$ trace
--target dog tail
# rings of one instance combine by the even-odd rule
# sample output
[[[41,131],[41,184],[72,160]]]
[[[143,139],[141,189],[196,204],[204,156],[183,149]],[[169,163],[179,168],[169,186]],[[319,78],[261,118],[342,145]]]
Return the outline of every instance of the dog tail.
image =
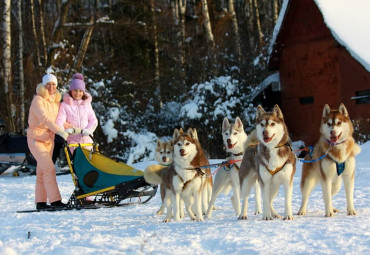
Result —
[[[259,141],[256,134],[256,130],[254,129],[248,136],[247,140],[245,144],[245,148],[243,149],[245,149],[249,147],[255,147],[259,142]]]
[[[154,165],[150,165],[145,169],[144,174],[144,178],[147,183],[157,185],[161,183],[161,179],[162,171],[167,167],[162,165],[152,164]]]

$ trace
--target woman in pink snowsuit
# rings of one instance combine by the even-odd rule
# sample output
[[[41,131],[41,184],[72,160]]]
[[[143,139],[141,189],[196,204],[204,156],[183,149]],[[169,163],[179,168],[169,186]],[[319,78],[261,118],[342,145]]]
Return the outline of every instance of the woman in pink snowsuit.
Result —
[[[52,207],[61,207],[66,205],[62,203],[60,192],[57,184],[55,168],[52,158],[55,134],[59,135],[66,140],[69,135],[55,123],[60,103],[61,95],[57,89],[57,78],[51,74],[46,74],[42,80],[42,84],[39,84],[36,89],[37,94],[33,99],[29,111],[29,115],[28,122],[29,126],[27,130],[27,140],[30,151],[37,161],[35,195],[36,209],[42,209],[51,208],[47,203],[48,198]]]
[[[98,121],[96,117],[95,113],[91,106],[92,98],[90,94],[85,91],[85,86],[83,74],[77,73],[73,75],[73,79],[70,84],[69,92],[63,95],[63,101],[60,106],[59,111],[56,122],[58,126],[62,128],[67,127],[66,132],[70,134],[67,140],[68,144],[75,143],[91,143],[93,142],[89,135],[92,135],[98,125]],[[70,147],[70,151],[73,153],[75,147]]]

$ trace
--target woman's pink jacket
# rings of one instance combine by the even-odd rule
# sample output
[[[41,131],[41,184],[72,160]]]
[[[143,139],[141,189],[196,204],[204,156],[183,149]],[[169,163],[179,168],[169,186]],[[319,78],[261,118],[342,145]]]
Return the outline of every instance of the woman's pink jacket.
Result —
[[[29,113],[27,133],[27,137],[44,142],[49,143],[54,142],[55,133],[61,129],[55,122],[57,116],[61,98],[61,94],[57,91],[54,95],[50,95],[46,88],[41,84],[39,84],[36,89],[37,95],[33,99],[30,108]]]
[[[67,122],[75,127],[80,128],[82,132],[83,128],[89,130],[91,134],[94,132],[98,124],[98,120],[97,119],[94,111],[91,105],[92,99],[91,95],[86,92],[84,93],[88,98],[84,100],[74,100],[67,92],[63,97],[63,101],[60,105],[59,112],[56,120],[56,124],[60,127],[64,129],[65,122]],[[67,141],[69,143],[92,143],[92,139],[88,136],[84,136],[81,134],[70,134]]]

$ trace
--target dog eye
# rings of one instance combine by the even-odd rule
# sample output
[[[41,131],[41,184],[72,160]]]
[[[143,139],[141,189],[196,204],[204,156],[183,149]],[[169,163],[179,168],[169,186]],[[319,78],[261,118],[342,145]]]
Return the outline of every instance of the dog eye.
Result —
[[[262,127],[266,126],[262,123],[260,123],[260,126]]]
[[[229,135],[228,132],[225,132],[225,135],[228,136]]]
[[[237,135],[237,132],[232,133],[235,135]]]
[[[327,122],[327,124],[330,128],[331,124],[331,123]]]
[[[185,144],[186,146],[190,145],[190,142],[186,142]]]
[[[271,126],[275,126],[275,123],[273,122],[272,121]]]
[[[340,121],[336,124],[339,126],[343,123]]]

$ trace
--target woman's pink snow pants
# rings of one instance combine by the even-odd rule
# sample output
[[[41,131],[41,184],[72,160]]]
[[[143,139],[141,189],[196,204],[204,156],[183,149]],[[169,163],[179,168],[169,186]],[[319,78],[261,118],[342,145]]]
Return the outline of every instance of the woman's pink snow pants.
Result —
[[[28,146],[32,154],[35,158],[37,162],[36,175],[35,198],[35,203],[43,202],[47,202],[47,197],[50,203],[61,200],[61,197],[56,179],[55,167],[52,160],[52,155],[54,146],[54,142],[44,142],[31,138],[27,138]]]

